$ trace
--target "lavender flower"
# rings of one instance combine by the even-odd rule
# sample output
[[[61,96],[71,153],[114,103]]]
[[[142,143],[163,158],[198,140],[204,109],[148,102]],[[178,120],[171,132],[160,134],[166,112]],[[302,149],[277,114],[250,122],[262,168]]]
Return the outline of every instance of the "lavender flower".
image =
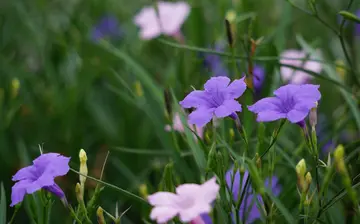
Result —
[[[360,24],[358,23],[356,23],[355,26],[355,36],[360,37]],[[357,10],[355,14],[356,14],[356,16],[360,18],[360,9],[358,10]]]
[[[220,56],[219,55],[211,54],[206,54],[205,57],[204,61],[205,67],[207,67],[211,72],[213,77],[220,76],[228,76],[228,72],[226,68],[225,68]],[[216,51],[223,51],[224,49],[224,43],[220,42],[218,43],[216,43],[215,48]]]
[[[254,88],[256,93],[260,93],[265,77],[265,72],[264,68],[258,65],[255,65],[253,69],[253,82]]]
[[[257,122],[267,122],[277,120],[282,118],[286,118],[292,123],[297,123],[303,121],[304,119],[309,113],[312,108],[316,106],[316,102],[321,99],[321,95],[318,89],[320,85],[316,85],[308,84],[300,85],[288,84],[274,91],[275,97],[270,97],[261,99],[253,105],[248,107],[249,110],[257,114]]]
[[[62,200],[66,199],[64,193],[58,185],[54,181],[55,177],[66,175],[69,170],[69,165],[68,165],[70,158],[62,156],[56,153],[47,153],[41,155],[33,161],[33,165],[25,167],[21,169],[13,176],[12,181],[18,181],[12,188],[12,202],[11,207],[23,201],[25,194],[31,194],[41,189],[46,190],[54,194]]]
[[[246,88],[246,85],[243,78],[239,80],[234,80],[230,85],[230,79],[227,77],[222,76],[218,77],[212,77],[204,85],[205,91],[195,90],[186,96],[184,100],[179,103],[184,108],[197,108],[189,116],[189,123],[202,127],[212,120],[214,115],[219,118],[230,116],[234,119],[237,115],[235,113],[242,110],[241,106],[235,99],[241,96],[244,92]]]
[[[254,200],[258,200],[260,204],[264,204],[262,199],[260,195],[256,195],[252,193],[252,189],[251,185],[246,189],[244,189],[246,181],[249,176],[249,172],[245,171],[244,175],[241,177],[239,171],[236,172],[232,182],[233,170],[232,168],[226,172],[226,181],[229,189],[232,189],[232,194],[233,198],[237,201],[243,192],[245,191],[242,203],[239,210],[239,216],[241,220],[245,220],[245,224],[251,223],[260,218],[261,217],[261,213]],[[274,195],[277,196],[281,193],[281,188],[278,184],[278,178],[274,175],[271,179],[271,187],[270,184],[270,179],[268,178],[265,182],[265,187],[270,187]],[[205,224],[212,224],[211,218],[206,214],[201,215],[201,216]],[[242,182],[242,188],[239,193],[240,181]]]
[[[114,38],[118,37],[122,35],[122,31],[120,30],[120,26],[116,17],[111,15],[107,15],[109,16],[103,16],[97,24],[92,28],[91,35],[91,39],[94,41],[99,41],[100,39],[107,38]]]

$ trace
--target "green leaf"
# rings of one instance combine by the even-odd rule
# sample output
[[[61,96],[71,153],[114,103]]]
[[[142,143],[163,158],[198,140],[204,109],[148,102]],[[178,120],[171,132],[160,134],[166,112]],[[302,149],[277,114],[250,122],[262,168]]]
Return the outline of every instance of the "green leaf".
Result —
[[[0,224],[6,224],[6,207],[7,209],[6,198],[5,191],[3,183],[1,181],[0,198]]]

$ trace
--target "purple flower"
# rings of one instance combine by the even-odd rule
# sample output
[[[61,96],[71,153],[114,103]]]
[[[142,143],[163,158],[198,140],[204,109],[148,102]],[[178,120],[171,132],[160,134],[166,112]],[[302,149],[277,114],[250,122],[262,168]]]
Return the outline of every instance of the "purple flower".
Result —
[[[355,36],[360,37],[360,24],[358,23],[356,23],[355,26]],[[360,18],[360,9],[356,11],[356,16]]]
[[[253,69],[253,82],[254,88],[257,94],[258,93],[261,91],[262,85],[264,81],[265,77],[265,71],[261,66],[257,65],[255,65]]]
[[[212,77],[205,83],[203,91],[195,90],[188,94],[183,101],[180,101],[180,105],[184,108],[197,108],[189,116],[189,123],[202,127],[212,120],[214,115],[219,118],[228,117],[226,116],[237,117],[236,112],[240,112],[242,110],[241,106],[235,99],[241,96],[244,92],[246,88],[246,85],[243,78],[238,80],[234,80],[230,85],[230,78],[223,76],[218,77]]]
[[[205,67],[207,67],[211,72],[213,77],[214,76],[228,76],[228,72],[226,68],[225,68],[220,56],[219,55],[211,54],[207,54],[205,57],[204,61]],[[215,50],[218,51],[223,51],[224,49],[224,43],[220,42],[215,45]]]
[[[93,41],[97,41],[101,39],[109,37],[110,38],[118,37],[122,35],[118,21],[116,17],[111,15],[107,15],[109,16],[103,16],[100,20],[93,28],[91,32],[91,37]]]
[[[12,202],[11,207],[23,201],[25,194],[31,194],[41,189],[44,189],[54,194],[63,200],[65,197],[64,193],[58,185],[54,181],[54,177],[62,176],[68,173],[69,169],[69,165],[68,165],[70,158],[62,156],[56,153],[47,153],[41,155],[33,161],[33,165],[25,167],[21,169],[13,176],[12,181],[18,181],[12,188]]]
[[[284,118],[288,119],[291,123],[297,123],[303,121],[304,119],[309,113],[312,108],[316,106],[317,101],[321,99],[321,95],[318,89],[320,85],[305,84],[301,85],[289,84],[278,88],[274,93],[275,97],[270,97],[261,99],[253,105],[248,107],[249,110],[257,114],[257,122],[265,122],[274,121],[279,119]]]
[[[247,189],[244,189],[246,181],[249,176],[249,172],[245,171],[244,175],[241,177],[239,171],[236,172],[232,183],[233,170],[232,168],[226,172],[226,182],[229,189],[232,189],[232,194],[233,198],[237,201],[241,195],[245,191],[242,203],[239,210],[239,216],[241,220],[245,220],[245,224],[251,223],[260,218],[261,217],[261,213],[257,205],[255,200],[258,200],[260,204],[264,204],[262,199],[260,195],[254,194],[250,184]],[[278,183],[278,178],[274,175],[271,179],[271,187],[270,184],[270,180],[269,178],[265,180],[265,187],[270,187],[274,195],[277,196],[281,193],[281,188]],[[212,224],[211,218],[206,214],[201,215],[201,216],[205,224]],[[242,182],[242,188],[239,193],[240,181]]]

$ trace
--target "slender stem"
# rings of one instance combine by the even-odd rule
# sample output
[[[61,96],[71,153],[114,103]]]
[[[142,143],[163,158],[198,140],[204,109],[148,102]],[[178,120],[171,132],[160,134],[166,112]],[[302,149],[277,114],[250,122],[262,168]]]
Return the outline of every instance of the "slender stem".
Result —
[[[70,213],[71,215],[78,224],[82,224],[82,221],[78,218],[73,209],[70,204],[68,207],[70,211]]]
[[[287,120],[283,119],[280,124],[280,125],[277,130],[276,129],[272,137],[270,144],[266,150],[261,154],[260,158],[262,159],[269,151],[275,143],[280,132],[283,126],[286,122],[286,121]]]
[[[11,219],[8,224],[13,224],[13,223],[18,212],[21,206],[16,206],[13,214],[11,218]]]
[[[97,182],[102,184],[106,186],[114,189],[131,198],[135,199],[140,202],[144,204],[148,205],[148,202],[142,198],[132,193],[114,185],[110,184],[93,177],[82,174],[74,169],[70,168],[71,171],[78,174],[86,177]]]

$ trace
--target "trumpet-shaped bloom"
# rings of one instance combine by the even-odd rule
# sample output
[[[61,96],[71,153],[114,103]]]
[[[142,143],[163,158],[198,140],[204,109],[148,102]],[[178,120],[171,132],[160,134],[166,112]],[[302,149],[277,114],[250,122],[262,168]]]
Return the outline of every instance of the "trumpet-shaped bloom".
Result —
[[[120,37],[122,34],[122,30],[121,32],[120,26],[116,17],[111,15],[109,15],[101,18],[98,23],[94,26],[91,32],[91,37],[93,41],[97,41],[101,39],[109,37],[110,38]]]
[[[179,32],[182,25],[188,16],[190,11],[190,6],[185,2],[167,2],[159,1],[157,6],[158,12],[153,6],[144,8],[134,17],[134,23],[140,27],[140,37],[143,39],[152,39],[162,34],[170,36],[174,36]]]
[[[219,190],[219,186],[216,182],[216,178],[213,178],[200,185],[196,184],[185,184],[181,185],[176,188],[176,193],[166,192],[158,192],[154,194],[148,196],[148,200],[150,204],[155,207],[151,210],[150,218],[157,221],[157,223],[165,223],[173,218],[178,215],[182,222],[189,222],[193,220],[198,218],[198,216],[205,213],[209,213],[211,210],[211,203],[215,200]]]
[[[319,85],[306,84],[300,85],[288,84],[274,91],[275,97],[270,97],[261,99],[253,105],[248,107],[249,110],[257,114],[257,122],[267,122],[277,120],[282,118],[286,118],[292,123],[297,123],[303,121],[304,119],[309,113],[312,108],[316,106],[317,101],[321,99],[321,95],[318,89]]]
[[[185,130],[180,117],[178,113],[175,113],[173,119],[173,124],[172,126],[168,125],[165,126],[165,130],[167,131],[171,131],[172,130],[177,131],[182,133],[186,131]],[[188,124],[189,128],[193,131],[201,138],[203,138],[203,128],[201,127],[195,126],[195,130],[193,126],[194,125]],[[195,138],[197,137],[195,136],[194,136]]]
[[[261,217],[261,213],[257,205],[255,200],[259,201],[259,205],[264,205],[262,197],[253,193],[252,185],[248,185],[247,189],[245,189],[246,180],[249,178],[249,172],[245,171],[243,175],[241,176],[238,170],[234,176],[233,168],[227,171],[225,178],[228,188],[232,190],[232,195],[235,201],[239,200],[239,198],[244,192],[244,196],[239,211],[238,210],[240,219],[245,221],[245,224],[251,223],[260,218]],[[275,196],[279,195],[281,191],[281,188],[278,182],[278,177],[274,176],[271,179],[271,186],[270,183],[270,178],[266,179],[264,184],[266,188],[270,188]],[[202,214],[202,219],[205,224],[212,224],[212,221],[208,214]],[[242,187],[240,190],[240,183],[242,183]],[[234,219],[232,223],[236,223]],[[233,215],[234,218],[236,217]]]
[[[54,177],[62,176],[68,173],[69,169],[69,165],[68,165],[70,158],[62,156],[56,153],[47,153],[41,155],[33,161],[33,165],[25,167],[21,169],[13,176],[12,181],[18,181],[12,188],[12,193],[11,197],[12,201],[11,207],[21,202],[26,194],[31,194],[41,189],[44,189],[54,194],[61,199],[65,198],[64,192],[61,189],[54,181]]]
[[[242,110],[241,106],[235,99],[241,96],[244,92],[246,88],[246,85],[243,78],[238,80],[234,80],[231,84],[229,78],[224,76],[218,77],[212,77],[205,83],[203,91],[197,90],[193,91],[185,97],[183,101],[180,101],[180,105],[184,108],[197,108],[189,116],[189,123],[202,127],[208,123],[215,116],[219,118],[228,117],[226,116],[236,117],[236,112],[240,112]]]
[[[214,76],[228,76],[228,72],[222,61],[221,57],[219,55],[211,54],[206,54],[204,60],[204,64],[210,71],[213,77]],[[226,45],[222,42],[218,42],[217,44],[216,42],[215,49],[217,51],[223,51],[224,49],[224,45]]]
[[[285,51],[281,54],[281,58],[280,63],[293,66],[299,67],[316,73],[320,73],[322,69],[322,64],[318,62],[314,61],[310,61],[306,60],[304,61],[301,59],[305,59],[307,55],[306,52],[292,49],[290,50]],[[302,84],[306,83],[313,78],[312,76],[308,75],[308,73],[288,67],[282,66],[280,70],[282,78],[285,82],[288,82],[294,84]],[[321,55],[310,55],[309,59],[319,59]],[[292,60],[294,59],[300,59],[298,60]]]

